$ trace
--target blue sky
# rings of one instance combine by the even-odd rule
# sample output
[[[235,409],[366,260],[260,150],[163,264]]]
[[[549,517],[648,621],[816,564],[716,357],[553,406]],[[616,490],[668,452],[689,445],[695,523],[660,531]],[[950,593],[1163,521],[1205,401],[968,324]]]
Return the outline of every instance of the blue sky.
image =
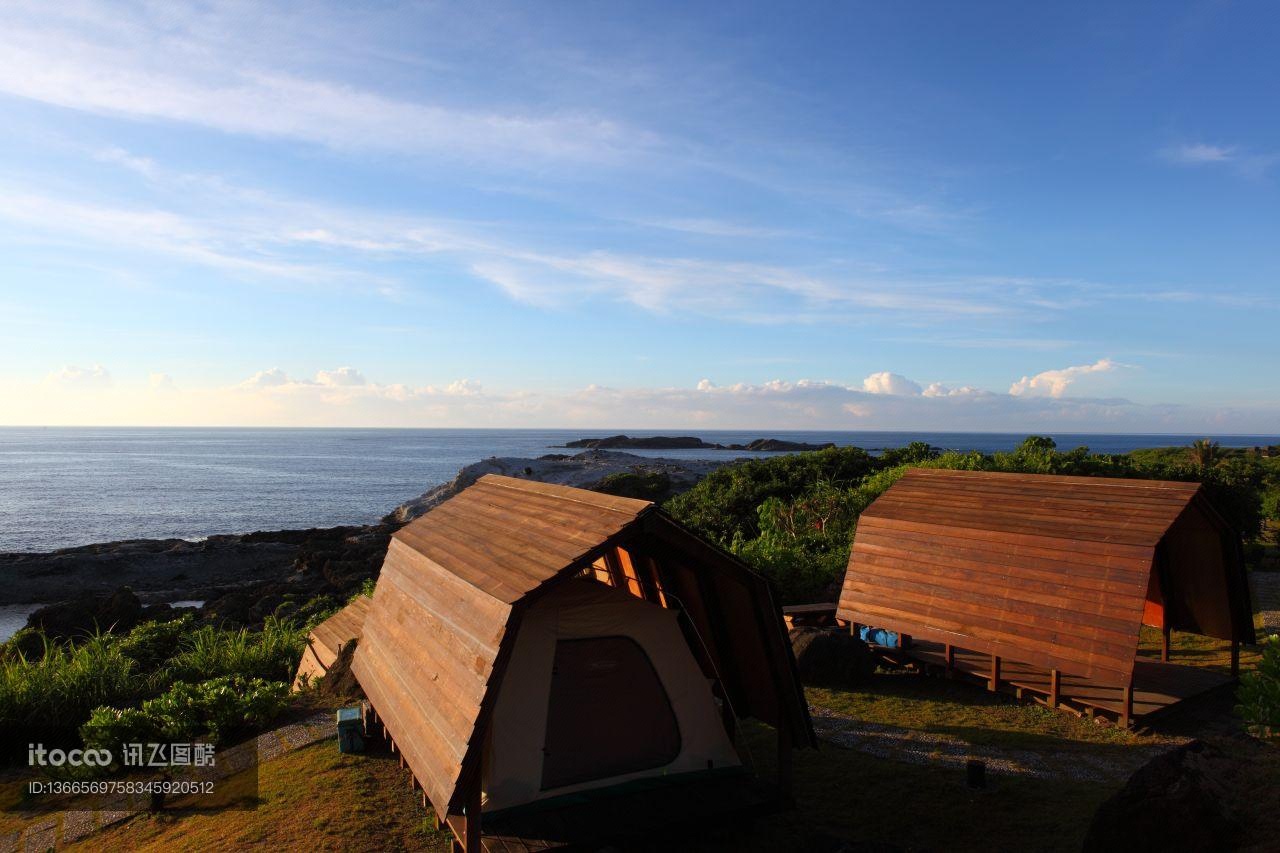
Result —
[[[64,4],[0,6],[0,423],[985,429],[1276,432],[1279,421],[1280,213],[1279,13],[1267,3],[1105,4],[570,4],[333,4]]]

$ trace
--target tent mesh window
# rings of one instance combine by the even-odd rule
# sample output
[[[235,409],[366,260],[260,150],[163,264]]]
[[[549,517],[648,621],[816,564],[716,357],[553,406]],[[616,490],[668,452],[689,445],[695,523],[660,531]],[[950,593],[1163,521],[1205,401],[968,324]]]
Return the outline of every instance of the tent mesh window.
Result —
[[[626,636],[557,640],[549,701],[541,788],[545,790],[656,768],[673,762],[680,753],[682,736],[669,698],[648,655],[636,641]]]

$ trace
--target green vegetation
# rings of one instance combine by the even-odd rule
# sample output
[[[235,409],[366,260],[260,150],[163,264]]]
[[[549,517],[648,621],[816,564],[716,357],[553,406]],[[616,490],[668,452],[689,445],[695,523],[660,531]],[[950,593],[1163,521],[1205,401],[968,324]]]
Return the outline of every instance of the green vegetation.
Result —
[[[1237,711],[1256,735],[1266,738],[1280,738],[1280,636],[1271,636],[1262,643],[1261,657],[1255,669],[1242,675],[1237,696],[1239,703]]]
[[[689,491],[673,498],[664,505],[677,519],[746,560],[776,583],[785,605],[835,598],[859,514],[911,466],[974,470],[1158,479],[1203,482],[1214,501],[1250,542],[1261,537],[1266,520],[1280,521],[1280,456],[1221,448],[1212,442],[1198,442],[1195,448],[1171,448],[1116,455],[1090,453],[1086,447],[1060,452],[1051,438],[1031,435],[1012,453],[940,452],[920,442],[874,456],[859,448],[838,448],[745,462],[716,470]],[[1261,562],[1263,552],[1253,547],[1246,552],[1253,562]]]
[[[201,798],[175,798],[162,812],[142,815],[92,835],[67,849],[107,853],[113,851],[225,850],[230,849],[307,850],[449,851],[451,835],[435,829],[430,811],[423,809],[396,757],[387,751],[358,755],[340,754],[331,740],[302,749],[259,765],[254,808],[205,809]]]
[[[673,484],[669,476],[663,472],[646,472],[642,473],[618,472],[607,476],[590,488],[593,490],[617,496],[659,502],[670,496]]]
[[[305,628],[270,617],[261,631],[227,630],[211,626],[195,627],[191,615],[175,621],[141,624],[126,634],[99,633],[79,643],[43,640],[41,653],[28,655],[12,640],[0,647],[0,728],[13,736],[5,748],[13,751],[28,742],[67,743],[77,740],[82,726],[95,735],[106,730],[113,714],[119,726],[155,724],[164,731],[193,726],[202,734],[217,737],[267,720],[273,695],[285,694],[305,644]],[[233,706],[226,702],[239,691],[241,701]]]
[[[110,749],[115,755],[122,755],[121,745],[125,743],[190,742],[200,739],[216,744],[226,743],[231,736],[260,728],[280,714],[288,703],[289,685],[283,682],[236,676],[226,676],[192,684],[179,681],[158,697],[144,701],[139,707],[121,709],[105,706],[96,708],[80,730],[85,746]]]

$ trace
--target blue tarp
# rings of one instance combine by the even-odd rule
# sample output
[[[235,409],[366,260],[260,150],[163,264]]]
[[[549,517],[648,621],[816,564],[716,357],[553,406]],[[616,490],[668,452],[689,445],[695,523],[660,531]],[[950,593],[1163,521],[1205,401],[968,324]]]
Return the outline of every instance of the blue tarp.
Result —
[[[861,626],[859,633],[860,639],[867,643],[889,648],[901,648],[904,644],[904,638],[896,632],[885,629],[868,626]]]

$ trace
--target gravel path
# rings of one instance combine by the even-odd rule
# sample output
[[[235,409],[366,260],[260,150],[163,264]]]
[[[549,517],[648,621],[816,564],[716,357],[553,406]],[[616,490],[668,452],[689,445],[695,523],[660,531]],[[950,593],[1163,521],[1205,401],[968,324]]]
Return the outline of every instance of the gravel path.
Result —
[[[1082,749],[1064,750],[1029,750],[975,745],[957,737],[865,722],[818,707],[810,707],[811,714],[818,737],[832,744],[886,759],[921,765],[938,765],[963,768],[969,759],[984,759],[988,771],[997,774],[1086,781],[1124,781],[1139,767],[1155,756],[1176,746],[1169,743],[1147,747],[1113,748],[1109,755],[1091,754]]]
[[[136,797],[132,801],[120,804],[123,808],[55,812],[48,814],[31,813],[33,821],[22,830],[0,836],[0,853],[40,853],[82,840],[89,835],[145,811],[149,805],[149,797]],[[335,728],[333,712],[325,710],[303,720],[259,735],[256,739],[216,752],[216,764],[211,773],[203,774],[199,778],[214,780],[227,777],[258,763],[276,758],[288,752],[334,736]]]
[[[1254,594],[1256,612],[1260,618],[1263,633],[1272,634],[1280,633],[1280,572],[1254,572],[1249,575]]]

